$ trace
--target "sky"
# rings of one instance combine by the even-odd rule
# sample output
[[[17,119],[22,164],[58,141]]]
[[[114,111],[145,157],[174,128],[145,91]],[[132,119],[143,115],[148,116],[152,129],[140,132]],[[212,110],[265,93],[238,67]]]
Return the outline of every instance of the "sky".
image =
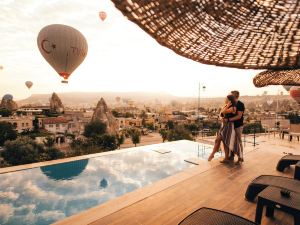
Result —
[[[178,96],[197,96],[199,83],[207,89],[200,95],[207,97],[225,96],[230,90],[239,89],[242,95],[258,95],[266,91],[270,94],[276,94],[284,89],[280,86],[276,86],[264,88],[255,88],[252,82],[253,77],[261,71],[235,69],[201,64],[185,58],[160,45],[136,25],[128,20],[114,7],[113,3],[107,0],[0,0],[0,64],[3,68],[0,72],[0,96],[10,92],[16,99],[23,99],[33,94],[59,92],[101,92],[105,91],[116,92],[144,91],[149,92],[166,92]],[[61,79],[55,71],[45,60],[40,53],[36,42],[39,31],[48,24],[63,24],[71,26],[77,29],[86,37],[89,49],[87,56],[83,62],[73,73],[69,79],[69,84],[62,84]],[[103,23],[98,16],[99,11],[107,11],[107,18]],[[29,91],[24,83],[28,80],[35,84]]]

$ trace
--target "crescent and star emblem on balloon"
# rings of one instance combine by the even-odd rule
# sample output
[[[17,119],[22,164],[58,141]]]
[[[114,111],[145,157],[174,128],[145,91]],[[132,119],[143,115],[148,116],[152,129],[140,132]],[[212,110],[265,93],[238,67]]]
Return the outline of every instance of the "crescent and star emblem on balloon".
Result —
[[[48,40],[47,39],[43,39],[41,42],[41,47],[45,53],[46,52],[48,54],[50,54],[56,47],[56,45],[52,43]],[[51,49],[49,49],[50,46]],[[48,44],[48,47],[47,46]]]

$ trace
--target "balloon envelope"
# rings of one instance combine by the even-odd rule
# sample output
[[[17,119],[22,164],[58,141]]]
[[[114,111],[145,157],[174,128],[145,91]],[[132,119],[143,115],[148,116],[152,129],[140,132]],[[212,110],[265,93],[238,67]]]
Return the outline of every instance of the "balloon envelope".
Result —
[[[60,76],[64,78],[64,83],[67,83],[67,79],[78,66],[82,63],[86,56],[88,51],[88,47],[87,42],[84,36],[77,30],[69,26],[58,24],[53,24],[45,27],[39,32],[37,40],[38,47],[42,55],[45,59],[56,71]]]
[[[99,16],[102,21],[104,21],[105,20],[107,16],[106,12],[102,11],[100,13],[99,11]]]
[[[299,105],[300,103],[300,86],[293,86],[294,87],[291,87],[290,91],[290,95]]]
[[[290,90],[292,86],[288,85],[283,85],[284,89],[287,91],[289,91]]]
[[[0,70],[3,70],[3,66],[1,64],[0,66]]]
[[[29,81],[26,81],[25,84],[28,89],[29,89],[33,86],[33,82]]]
[[[13,95],[9,94],[5,94],[3,97],[4,100],[13,100]]]

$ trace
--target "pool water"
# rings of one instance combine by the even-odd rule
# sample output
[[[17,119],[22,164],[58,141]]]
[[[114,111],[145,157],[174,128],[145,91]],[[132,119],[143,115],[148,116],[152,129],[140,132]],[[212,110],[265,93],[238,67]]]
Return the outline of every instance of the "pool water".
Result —
[[[28,224],[46,225],[108,201],[172,175],[196,165],[185,162],[184,159],[195,157],[205,160],[211,151],[211,146],[189,141],[178,141],[172,142],[133,148],[128,151],[75,161],[8,173],[0,174],[0,224],[4,225],[9,224],[15,225]],[[166,154],[161,154],[153,151],[153,149],[165,149],[172,151]]]

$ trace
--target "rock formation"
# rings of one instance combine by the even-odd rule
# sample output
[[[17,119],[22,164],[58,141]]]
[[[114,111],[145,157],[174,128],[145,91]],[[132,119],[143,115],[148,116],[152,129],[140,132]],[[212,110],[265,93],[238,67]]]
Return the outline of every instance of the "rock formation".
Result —
[[[64,107],[61,100],[55,92],[54,92],[51,97],[50,100],[50,109],[52,112],[61,113],[64,111]]]
[[[117,133],[116,132],[118,128],[117,124],[116,119],[112,114],[110,110],[109,110],[105,101],[102,97],[99,102],[98,102],[93,114],[92,118],[92,122],[96,121],[100,121],[106,124],[107,126],[107,132],[111,134]]]
[[[16,102],[11,99],[6,99],[3,97],[1,101],[0,108],[4,108],[11,111],[16,111],[18,108],[18,106]]]

